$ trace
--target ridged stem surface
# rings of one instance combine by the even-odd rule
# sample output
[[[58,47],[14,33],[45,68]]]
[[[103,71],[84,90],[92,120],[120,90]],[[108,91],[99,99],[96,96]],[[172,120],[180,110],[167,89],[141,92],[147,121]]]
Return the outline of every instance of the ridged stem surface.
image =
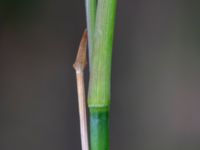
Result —
[[[116,0],[98,0],[97,8],[96,13],[96,17],[95,28],[93,38],[92,50],[90,64],[90,79],[89,84],[88,103],[90,111],[90,139],[91,150],[109,150],[109,118],[108,113],[109,115],[110,96],[111,68],[112,56],[113,38],[115,19],[116,4]]]
[[[89,56],[89,63],[91,60],[93,45],[93,40],[95,28],[96,14],[97,0],[85,0],[86,11],[86,15],[87,29],[89,40],[88,38]],[[90,65],[91,67],[91,62]]]

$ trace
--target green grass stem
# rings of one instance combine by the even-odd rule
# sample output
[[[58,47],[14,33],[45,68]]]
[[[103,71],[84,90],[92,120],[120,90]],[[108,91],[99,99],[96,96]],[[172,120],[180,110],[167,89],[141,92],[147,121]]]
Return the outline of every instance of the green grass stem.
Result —
[[[86,20],[87,24],[88,36],[89,40],[88,38],[89,54],[89,63],[91,60],[93,45],[93,40],[95,28],[96,14],[97,0],[87,0],[85,1],[86,9],[86,18],[87,18]],[[90,65],[91,67],[91,62]]]
[[[91,108],[90,111],[90,128],[91,142],[90,146],[91,150],[108,150],[109,148],[109,115],[109,111],[105,109],[101,109]]]
[[[92,38],[92,49],[88,52],[90,52],[90,79],[89,84],[88,103],[90,111],[90,135],[91,141],[90,139],[91,150],[109,150],[109,117],[110,97],[111,67],[112,57],[113,37],[115,20],[116,4],[116,0],[98,0],[96,12],[95,27],[94,29],[87,29],[93,33],[93,38],[89,33],[89,39]],[[95,25],[91,22],[88,18],[90,24]]]

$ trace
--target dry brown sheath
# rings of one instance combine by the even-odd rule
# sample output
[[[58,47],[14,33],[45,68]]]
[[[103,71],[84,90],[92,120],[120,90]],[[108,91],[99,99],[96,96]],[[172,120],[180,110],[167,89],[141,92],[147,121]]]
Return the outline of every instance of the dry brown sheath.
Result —
[[[87,63],[87,55],[86,57],[87,49],[87,39],[88,39],[87,35],[87,31],[85,30],[82,36],[82,38],[79,46],[78,53],[76,59],[76,60],[73,66],[76,71],[78,70],[79,71],[84,71],[85,68]]]
[[[80,122],[81,141],[82,145],[82,150],[89,150],[88,137],[87,121],[86,104],[85,88],[84,83],[84,70],[86,66],[87,62],[86,60],[87,58],[86,54],[87,52],[87,33],[88,32],[84,31],[80,44],[78,52],[76,59],[76,60],[73,66],[76,72],[77,87],[78,95],[79,110]]]

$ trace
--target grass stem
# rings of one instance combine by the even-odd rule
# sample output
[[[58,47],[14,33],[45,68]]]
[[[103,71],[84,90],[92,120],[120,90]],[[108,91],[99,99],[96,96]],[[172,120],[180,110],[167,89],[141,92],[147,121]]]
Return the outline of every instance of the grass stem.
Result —
[[[83,35],[82,40],[81,40],[78,52],[76,60],[73,66],[74,66],[75,71],[76,71],[77,87],[78,94],[79,108],[80,126],[81,136],[82,150],[89,150],[88,135],[87,122],[86,105],[85,91],[84,80],[84,69],[86,65],[86,55],[87,39],[87,35],[86,30]]]
[[[89,37],[88,35],[89,54],[89,62],[91,61],[92,52],[93,46],[93,40],[95,28],[96,14],[97,0],[85,0],[86,8],[87,28]],[[91,66],[91,63],[89,63],[90,64]]]
[[[88,103],[90,111],[90,135],[91,141],[90,139],[91,150],[109,150],[109,118],[110,96],[111,69],[112,55],[113,39],[115,19],[116,5],[116,0],[99,0],[97,5],[96,16],[95,27],[93,37],[89,37],[93,39],[91,58],[90,63],[91,64],[90,69],[89,94],[88,92]]]

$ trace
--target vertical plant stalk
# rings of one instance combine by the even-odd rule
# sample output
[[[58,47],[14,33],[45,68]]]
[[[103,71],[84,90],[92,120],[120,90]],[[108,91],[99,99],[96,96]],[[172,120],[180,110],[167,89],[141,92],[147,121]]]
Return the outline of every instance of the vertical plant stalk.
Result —
[[[99,0],[97,5],[96,20],[94,33],[91,57],[90,75],[89,88],[88,98],[88,102],[90,113],[90,136],[91,140],[90,144],[91,146],[91,150],[109,150],[109,117],[110,99],[111,69],[112,55],[113,39],[115,19],[116,7],[116,0]]]
[[[79,107],[80,126],[81,136],[82,150],[89,150],[88,135],[87,122],[86,105],[85,91],[84,80],[84,70],[86,66],[86,56],[87,38],[87,34],[86,30],[83,34],[82,39],[80,43],[80,44],[76,60],[73,66],[76,72],[77,86],[78,95]]]
[[[97,0],[85,0],[86,12],[86,17],[87,15],[86,19],[87,25],[88,38],[89,54],[89,62],[91,61],[92,52],[93,46],[93,41],[95,40],[93,40],[95,28],[96,12]],[[90,67],[93,64],[89,63]]]

